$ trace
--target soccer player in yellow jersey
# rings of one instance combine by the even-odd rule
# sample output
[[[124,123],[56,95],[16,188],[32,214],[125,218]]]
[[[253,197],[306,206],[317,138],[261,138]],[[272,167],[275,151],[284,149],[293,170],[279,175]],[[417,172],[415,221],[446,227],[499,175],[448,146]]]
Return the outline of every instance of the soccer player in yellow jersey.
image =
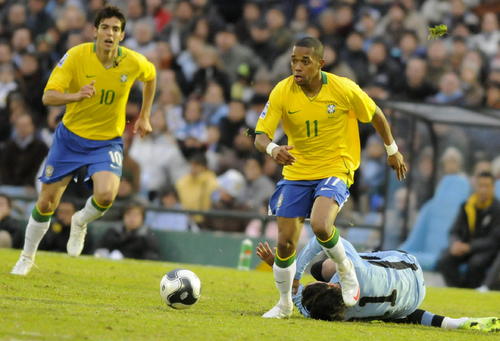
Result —
[[[337,230],[333,225],[338,212],[349,196],[348,187],[352,184],[354,173],[360,162],[360,145],[357,121],[371,122],[385,143],[388,156],[388,163],[396,172],[400,180],[406,176],[406,166],[394,140],[386,118],[371,98],[349,79],[321,71],[323,64],[323,46],[318,39],[307,37],[298,41],[292,50],[291,65],[293,75],[279,82],[272,91],[268,101],[257,123],[255,145],[259,151],[266,152],[277,162],[283,165],[283,179],[279,182],[270,202],[271,212],[277,216],[278,230],[277,251],[273,267],[274,277],[280,296],[278,304],[262,316],[266,318],[287,318],[292,314],[293,308],[291,293],[299,284],[293,280],[296,268],[296,246],[305,217],[310,217],[312,228],[325,253],[336,263],[340,279],[343,300],[347,307],[358,304],[360,290],[353,264],[346,255]],[[288,138],[288,145],[279,146],[271,141],[280,121]]]
[[[79,256],[83,247],[87,224],[102,216],[110,207],[117,194],[122,169],[123,151],[122,136],[125,126],[125,109],[131,87],[136,80],[144,82],[142,108],[133,129],[142,137],[151,132],[150,113],[156,87],[156,72],[154,66],[143,55],[118,45],[124,38],[125,18],[118,8],[110,6],[99,11],[95,20],[95,42],[78,45],[72,48],[63,56],[54,69],[47,83],[42,100],[45,105],[66,105],[66,110],[61,124],[59,124],[41,176],[42,188],[27,225],[23,250],[18,261],[10,273],[17,275],[27,275],[32,267],[38,246],[49,226],[51,218],[68,184],[78,169],[85,167],[88,178],[93,179],[93,194],[87,201],[84,208],[74,214],[71,221],[71,231],[66,250],[70,256]]]

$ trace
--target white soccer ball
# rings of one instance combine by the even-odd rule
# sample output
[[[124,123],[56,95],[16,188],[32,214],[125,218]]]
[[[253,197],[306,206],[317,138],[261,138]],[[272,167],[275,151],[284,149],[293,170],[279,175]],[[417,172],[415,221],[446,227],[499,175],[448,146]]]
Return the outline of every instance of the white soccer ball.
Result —
[[[177,309],[187,309],[196,303],[200,299],[201,282],[197,275],[191,271],[186,269],[175,269],[164,275],[160,283],[160,294],[165,303],[171,307]]]

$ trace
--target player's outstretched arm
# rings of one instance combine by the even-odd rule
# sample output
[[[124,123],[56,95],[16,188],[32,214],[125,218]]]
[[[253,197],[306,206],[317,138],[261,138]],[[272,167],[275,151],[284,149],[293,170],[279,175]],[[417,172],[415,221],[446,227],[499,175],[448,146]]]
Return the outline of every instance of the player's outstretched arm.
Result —
[[[54,106],[65,105],[69,103],[76,102],[86,99],[90,98],[95,95],[96,91],[94,86],[95,82],[94,80],[88,84],[83,86],[78,92],[74,93],[65,93],[55,90],[48,90],[44,92],[42,99],[43,104],[49,106]]]
[[[295,157],[288,151],[294,148],[291,146],[280,146],[272,142],[266,134],[257,134],[255,138],[255,145],[257,149],[261,152],[265,152],[273,158],[277,162],[283,165],[292,165],[295,161]]]
[[[143,99],[140,113],[138,118],[135,123],[133,132],[134,134],[138,132],[142,138],[147,135],[153,130],[150,123],[150,115],[156,89],[156,78],[150,81],[144,82],[143,95]]]
[[[406,176],[407,168],[403,156],[398,150],[397,146],[391,132],[390,126],[381,109],[377,107],[374,115],[371,122],[374,127],[383,140],[388,156],[387,163],[388,161],[389,166],[395,170],[398,178],[401,182]]]

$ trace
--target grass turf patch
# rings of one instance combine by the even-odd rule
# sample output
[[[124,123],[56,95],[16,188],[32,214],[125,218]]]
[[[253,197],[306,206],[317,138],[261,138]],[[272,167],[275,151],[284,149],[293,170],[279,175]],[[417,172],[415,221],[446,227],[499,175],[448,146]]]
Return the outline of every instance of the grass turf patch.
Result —
[[[395,324],[323,322],[304,318],[296,311],[290,320],[269,320],[259,317],[276,303],[278,297],[271,272],[239,271],[234,269],[159,262],[126,260],[116,261],[87,257],[71,258],[63,254],[39,252],[36,261],[37,267],[26,277],[13,276],[9,273],[19,254],[19,250],[0,250],[0,340],[171,340],[175,339],[196,340],[366,340],[499,340],[499,334],[488,334],[472,331],[456,330],[452,331],[429,327]],[[429,288],[422,307],[435,313],[453,317],[470,316],[479,317],[500,315],[500,293],[479,293],[472,290]],[[177,267],[189,268],[201,278],[202,288],[200,301],[189,310],[174,310],[162,302],[159,293],[159,283],[165,273]]]

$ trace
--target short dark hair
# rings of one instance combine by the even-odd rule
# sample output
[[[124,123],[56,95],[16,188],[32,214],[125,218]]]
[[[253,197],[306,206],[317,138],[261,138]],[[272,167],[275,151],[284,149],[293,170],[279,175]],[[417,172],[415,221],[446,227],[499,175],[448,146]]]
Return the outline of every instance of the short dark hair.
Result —
[[[102,20],[109,18],[115,17],[119,19],[121,23],[121,29],[122,33],[125,30],[126,20],[124,15],[118,7],[112,6],[107,6],[105,7],[99,11],[95,19],[94,24],[95,28],[98,28]]]
[[[312,37],[304,37],[296,42],[293,46],[297,46],[311,48],[314,50],[314,55],[318,57],[319,59],[323,59],[324,52],[324,48],[323,45],[319,39]]]
[[[328,321],[343,321],[346,308],[347,308],[343,301],[341,289],[340,287],[330,287],[326,282],[317,282],[309,285],[305,287],[302,293],[302,305],[309,311],[311,318]]]

